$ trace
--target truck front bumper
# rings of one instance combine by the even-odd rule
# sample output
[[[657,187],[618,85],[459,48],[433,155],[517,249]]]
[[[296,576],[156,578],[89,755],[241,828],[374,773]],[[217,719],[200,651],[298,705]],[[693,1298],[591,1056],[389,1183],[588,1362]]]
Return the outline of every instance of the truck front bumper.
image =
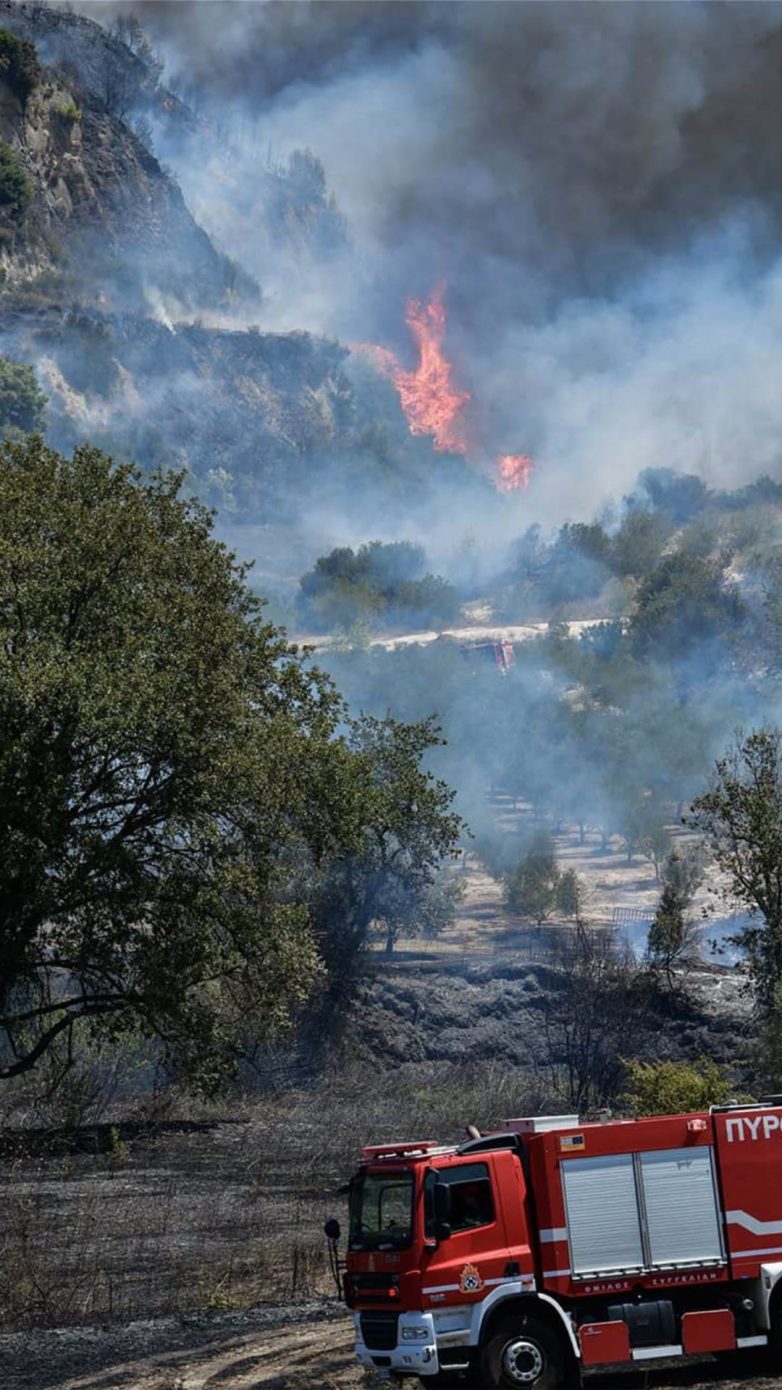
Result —
[[[424,1312],[406,1312],[399,1315],[397,1345],[393,1348],[376,1348],[367,1346],[363,1341],[360,1314],[354,1313],[356,1332],[356,1356],[361,1365],[367,1368],[393,1371],[401,1374],[424,1375],[434,1374],[439,1370],[436,1340],[432,1314]]]

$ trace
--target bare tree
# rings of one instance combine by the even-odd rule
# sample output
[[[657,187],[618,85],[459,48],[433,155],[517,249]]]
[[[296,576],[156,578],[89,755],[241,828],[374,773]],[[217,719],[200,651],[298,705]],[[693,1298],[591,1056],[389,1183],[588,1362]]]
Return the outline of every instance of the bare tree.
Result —
[[[635,1009],[635,971],[626,957],[618,949],[613,935],[604,931],[589,930],[579,921],[575,933],[560,946],[558,962],[562,968],[562,989],[553,1008],[546,1014],[544,1023],[548,1064],[555,1087],[563,1089],[568,1104],[578,1112],[596,1108],[610,1101],[620,1090],[623,1073],[622,1053]]]

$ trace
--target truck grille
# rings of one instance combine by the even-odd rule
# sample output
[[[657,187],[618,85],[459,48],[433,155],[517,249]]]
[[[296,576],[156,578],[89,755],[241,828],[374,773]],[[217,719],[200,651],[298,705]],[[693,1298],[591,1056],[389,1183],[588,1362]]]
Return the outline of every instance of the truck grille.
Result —
[[[395,1274],[361,1273],[355,1273],[348,1276],[350,1290],[356,1299],[365,1300],[388,1301],[398,1296],[399,1282],[399,1276]]]
[[[362,1338],[366,1347],[375,1350],[391,1350],[397,1346],[398,1313],[372,1312],[361,1312],[360,1317],[360,1322]]]

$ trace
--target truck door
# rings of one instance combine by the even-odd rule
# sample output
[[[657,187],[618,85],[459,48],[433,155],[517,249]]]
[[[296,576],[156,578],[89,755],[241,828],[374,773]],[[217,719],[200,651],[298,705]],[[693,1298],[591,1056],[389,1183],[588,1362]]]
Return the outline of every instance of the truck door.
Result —
[[[475,1302],[486,1296],[487,1286],[495,1286],[504,1281],[509,1251],[492,1158],[488,1155],[479,1161],[471,1160],[427,1171],[424,1184],[424,1236],[427,1246],[422,1263],[422,1290],[424,1307]],[[436,1183],[446,1184],[450,1190],[450,1236],[437,1242],[434,1191]]]
[[[761,1263],[782,1261],[782,1108],[769,1106],[757,1107],[748,1106],[714,1113],[713,1119],[715,1130],[729,1253],[733,1276],[737,1278],[754,1278],[758,1276]]]

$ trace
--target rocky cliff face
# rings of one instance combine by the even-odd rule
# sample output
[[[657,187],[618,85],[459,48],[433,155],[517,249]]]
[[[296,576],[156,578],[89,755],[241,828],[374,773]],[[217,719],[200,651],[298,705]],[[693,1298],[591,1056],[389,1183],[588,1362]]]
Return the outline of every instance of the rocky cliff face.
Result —
[[[338,442],[346,444],[352,419],[351,391],[342,371],[345,350],[301,332],[281,335],[204,326],[196,315],[206,314],[216,323],[259,301],[256,283],[220,252],[190,214],[178,185],[128,123],[112,110],[112,83],[123,91],[126,104],[164,99],[147,64],[84,17],[0,1],[0,351],[34,363],[48,400],[49,437],[57,447],[69,448],[86,438],[145,465],[184,466],[205,499],[229,511],[256,514],[270,503],[278,513],[301,480],[291,476]],[[174,118],[183,123],[181,104],[175,103]]]
[[[364,368],[346,371],[346,349],[303,332],[270,333],[235,326],[264,316],[264,300],[255,280],[224,254],[193,216],[174,177],[152,153],[150,118],[170,147],[180,149],[195,206],[203,193],[194,172],[208,163],[225,190],[225,215],[210,202],[211,224],[267,284],[279,310],[297,274],[318,287],[334,249],[347,247],[347,231],[316,158],[303,150],[282,164],[255,160],[250,148],[230,158],[218,132],[201,122],[160,85],[160,69],[138,25],[124,41],[87,18],[36,2],[0,1],[0,352],[33,364],[48,398],[47,431],[53,445],[67,450],[84,439],[143,465],[186,470],[200,496],[231,521],[286,521],[299,514],[364,509],[359,524],[376,525],[377,510],[407,518],[414,504],[429,505],[436,489],[452,488],[466,465],[434,453],[427,439],[411,440],[393,389]]]
[[[191,217],[178,187],[132,130],[76,79],[68,81],[55,70],[42,66],[24,76],[19,70],[26,60],[24,40],[0,68],[0,137],[8,160],[23,173],[28,188],[23,198],[0,200],[0,266],[6,291],[37,291],[38,300],[66,296],[86,304],[139,309],[161,299],[185,309],[228,304],[253,287],[217,250]],[[0,3],[0,26],[7,14]]]
[[[337,441],[347,441],[352,425],[352,393],[342,371],[345,349],[302,333],[280,335],[208,329],[192,323],[173,326],[139,315],[118,315],[74,309],[16,313],[12,320],[12,337],[20,355],[36,363],[39,379],[49,399],[48,412],[51,440],[66,451],[84,439],[150,467],[161,463],[188,471],[202,498],[229,515],[259,515],[267,506],[283,518],[308,466]]]

